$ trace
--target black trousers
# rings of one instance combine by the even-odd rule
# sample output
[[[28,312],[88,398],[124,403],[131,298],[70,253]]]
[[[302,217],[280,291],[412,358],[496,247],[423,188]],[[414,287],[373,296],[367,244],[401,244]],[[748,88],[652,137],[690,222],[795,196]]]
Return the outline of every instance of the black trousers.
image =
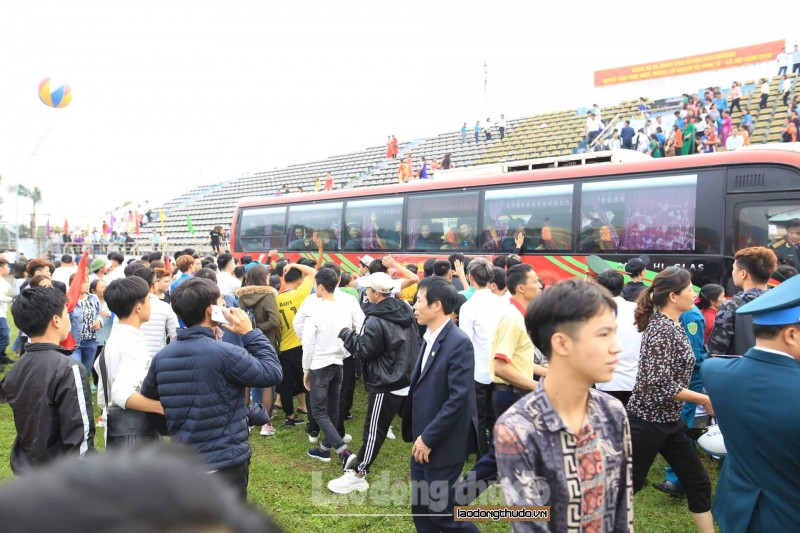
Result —
[[[766,107],[768,99],[769,94],[762,94],[760,100],[759,109],[763,109]]]
[[[632,394],[632,391],[601,391],[616,398],[622,402],[623,406],[627,406],[627,404]]]
[[[279,353],[279,360],[281,364],[283,375],[283,379],[278,388],[278,392],[281,397],[281,406],[287,417],[294,414],[293,396],[305,390],[303,383],[302,356],[302,345]]]
[[[488,450],[488,443],[491,442],[493,436],[492,432],[495,421],[494,411],[492,402],[493,384],[483,384],[478,382],[474,382],[479,429],[479,444],[478,457],[484,455]]]
[[[249,478],[249,459],[248,461],[239,465],[235,465],[230,467],[219,469],[212,473],[230,484],[244,501],[246,501],[247,497]]]
[[[731,109],[732,113],[734,109],[738,109],[741,113],[740,101],[740,98],[734,98],[733,100],[732,98]]]
[[[371,465],[377,456],[386,438],[387,432],[395,415],[399,410],[405,397],[387,393],[380,393],[368,392],[367,412],[364,424],[362,445],[358,452],[357,470],[359,474],[367,474]]]
[[[353,403],[354,390],[356,385],[355,372],[357,362],[352,357],[348,357],[343,360],[343,378],[339,400],[338,420],[334,421],[340,436],[344,437],[346,432],[345,427],[346,416],[350,413]],[[318,434],[320,429],[314,417],[310,399],[310,394],[306,393],[307,417],[306,431],[310,434]]]
[[[499,127],[500,139],[503,140],[505,135],[505,127]]]
[[[633,480],[634,492],[641,490],[645,485],[648,472],[657,454],[660,453],[673,469],[686,493],[689,510],[694,513],[701,513],[711,510],[711,483],[697,453],[694,443],[689,436],[683,419],[670,423],[659,423],[649,422],[629,414],[633,451]]]
[[[427,464],[419,464],[412,456],[411,461],[411,508],[415,527],[418,533],[437,533],[441,531],[465,531],[476,532],[480,530],[471,522],[455,522],[453,515],[454,500],[453,485],[460,476],[464,465],[463,461],[450,465],[434,469]]]

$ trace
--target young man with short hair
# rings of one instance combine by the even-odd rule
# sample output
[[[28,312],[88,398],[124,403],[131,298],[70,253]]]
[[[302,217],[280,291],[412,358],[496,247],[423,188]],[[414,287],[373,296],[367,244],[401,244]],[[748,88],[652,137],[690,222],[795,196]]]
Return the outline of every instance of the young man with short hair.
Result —
[[[150,319],[142,323],[140,329],[146,341],[150,359],[169,342],[174,341],[177,336],[177,331],[180,326],[177,316],[169,304],[159,299],[156,293],[157,278],[155,269],[142,267],[134,271],[133,276],[143,279],[149,286],[150,311]]]
[[[194,278],[183,282],[173,293],[172,308],[186,326],[178,332],[178,337],[155,356],[140,390],[143,396],[162,401],[169,433],[173,441],[181,442],[194,449],[211,471],[229,481],[246,499],[251,451],[248,442],[249,435],[245,412],[245,387],[270,387],[280,382],[282,374],[274,349],[261,331],[253,328],[247,314],[240,309],[221,309],[229,325],[212,320],[213,307],[222,299],[218,287],[208,279]],[[241,336],[243,347],[216,341],[214,330],[218,325]]]
[[[109,262],[109,269],[105,276],[104,280],[108,284],[117,279],[121,279],[125,276],[124,271],[125,265],[124,267],[125,258],[123,254],[119,252],[112,252],[107,255]]]
[[[719,307],[712,330],[709,335],[707,345],[709,355],[741,355],[755,345],[751,318],[746,315],[740,315],[735,312],[740,307],[756,299],[767,291],[769,280],[776,269],[778,260],[774,250],[764,247],[748,247],[740,250],[735,254],[732,275],[732,281],[741,291],[725,302]]]
[[[338,337],[340,330],[353,328],[349,308],[342,300],[337,300],[334,293],[338,284],[338,276],[331,268],[323,268],[315,274],[315,292],[320,301],[305,320],[302,337],[302,356],[303,382],[311,397],[311,408],[315,420],[324,436],[319,446],[308,450],[308,456],[329,463],[331,449],[335,450],[341,460],[345,470],[349,469],[358,457],[350,451],[336,427],[339,420],[339,405],[343,374],[343,360],[346,355],[342,342]]]
[[[595,284],[574,279],[555,284],[535,300],[526,314],[526,324],[532,333],[534,344],[541,347],[550,364],[547,375],[535,390],[515,403],[499,418],[495,427],[495,444],[499,477],[507,505],[550,505],[552,520],[543,530],[561,531],[597,529],[620,531],[633,529],[632,452],[630,431],[624,408],[618,400],[591,387],[596,383],[610,380],[621,349],[616,339],[615,302],[605,289]],[[512,524],[513,531],[528,531],[531,527],[522,521]]]
[[[105,375],[98,359],[94,366],[95,370],[104,381],[98,389],[98,405],[106,410],[107,425],[111,425],[115,412],[112,407],[152,413],[163,414],[163,408],[159,402],[145,397],[139,392],[142,382],[150,366],[152,357],[148,351],[147,341],[141,330],[142,324],[149,321],[151,314],[151,302],[149,288],[146,281],[135,275],[114,281],[106,288],[105,299],[110,311],[117,316],[104,349]],[[158,439],[157,431],[151,431],[145,434],[115,435],[107,437],[106,446],[110,448],[115,447],[131,447],[143,441]]]
[[[237,289],[241,288],[241,283],[233,274],[236,265],[236,261],[230,253],[223,253],[217,256],[216,262],[219,269],[217,276],[217,283],[223,296],[233,296]]]
[[[291,263],[283,264],[279,263],[276,268],[277,274],[282,277],[284,289],[276,298],[280,319],[281,337],[279,351],[280,361],[283,371],[283,378],[278,388],[281,401],[281,407],[285,412],[284,427],[290,428],[300,424],[305,421],[295,414],[293,400],[295,395],[303,393],[303,375],[302,360],[303,354],[302,343],[293,326],[294,319],[303,302],[308,298],[314,287],[314,277],[316,270],[312,267],[303,264]]]
[[[65,455],[82,457],[92,449],[95,429],[89,380],[85,367],[68,356],[72,352],[58,345],[70,334],[71,324],[66,305],[66,294],[51,288],[33,287],[22,291],[12,304],[12,314],[15,324],[29,336],[26,353],[9,372],[2,383],[2,393],[12,408],[17,435],[12,446],[10,462],[13,473],[19,474],[30,468],[47,463]]]

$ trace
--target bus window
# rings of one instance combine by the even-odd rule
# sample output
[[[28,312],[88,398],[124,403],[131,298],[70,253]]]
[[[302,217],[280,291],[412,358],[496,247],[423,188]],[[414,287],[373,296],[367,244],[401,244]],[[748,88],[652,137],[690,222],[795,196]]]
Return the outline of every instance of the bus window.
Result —
[[[343,238],[343,250],[356,251],[399,250],[402,246],[402,218],[403,198],[384,198],[353,201],[348,201],[345,213],[345,234]]]
[[[752,246],[766,246],[771,248],[778,257],[779,263],[793,266],[800,270],[800,218],[800,203],[775,205],[775,204],[746,207],[739,210],[736,221],[737,227],[735,250]]]
[[[242,213],[238,227],[239,237],[238,241],[241,247],[241,251],[261,251],[282,248],[286,245],[285,239],[286,235],[285,228],[286,207],[281,206],[277,207],[259,207],[242,209]]]
[[[477,250],[477,236],[478,192],[443,192],[435,195],[411,196],[408,201],[408,221],[405,234],[408,250],[454,250],[473,251]]]
[[[695,218],[697,175],[688,175],[586,183],[582,185],[581,210],[580,251],[587,253],[611,251],[695,251]]]
[[[343,202],[331,202],[329,203],[314,203],[294,205],[290,206],[289,210],[287,238],[288,244],[287,249],[293,251],[316,251],[317,247],[312,240],[315,236],[319,238],[323,245],[323,250],[338,250],[341,236],[339,227]]]
[[[488,190],[485,195],[483,218],[484,222],[484,230],[480,240],[481,251],[492,253],[510,253],[516,248],[515,237],[520,233],[524,234],[523,253],[538,250],[567,250],[571,249],[572,231],[572,203],[573,185],[537,186],[507,189]]]

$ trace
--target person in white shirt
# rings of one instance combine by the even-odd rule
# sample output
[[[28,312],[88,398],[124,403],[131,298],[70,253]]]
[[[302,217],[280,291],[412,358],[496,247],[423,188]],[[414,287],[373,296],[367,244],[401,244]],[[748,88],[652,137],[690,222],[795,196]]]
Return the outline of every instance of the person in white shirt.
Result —
[[[501,114],[500,119],[498,123],[500,138],[501,142],[504,139],[505,135],[506,125],[506,121],[504,117],[504,114]]]
[[[492,382],[490,377],[489,362],[491,348],[499,320],[508,307],[508,301],[492,293],[488,286],[494,277],[493,266],[487,259],[479,257],[474,259],[468,264],[467,274],[470,285],[475,289],[473,296],[461,306],[459,317],[459,328],[466,333],[473,345],[475,364],[474,369],[475,393],[479,427],[480,456],[487,451],[495,419],[492,401]]]
[[[10,342],[10,328],[8,324],[7,315],[8,304],[12,301],[12,286],[7,282],[6,278],[10,273],[10,265],[6,257],[0,256],[0,366],[14,362],[6,355],[6,350]]]
[[[626,406],[636,381],[642,335],[637,329],[634,320],[635,303],[627,301],[621,296],[624,285],[624,277],[614,269],[609,269],[602,272],[593,280],[610,291],[617,305],[617,311],[616,315],[617,329],[616,336],[622,348],[616,368],[610,381],[596,384],[596,388],[609,394],[620,400]]]
[[[324,436],[319,446],[308,450],[307,456],[329,463],[332,448],[337,453],[344,469],[348,469],[357,461],[357,456],[350,451],[336,427],[339,415],[339,404],[343,373],[343,361],[346,354],[342,342],[338,337],[340,330],[352,327],[352,323],[347,306],[335,298],[334,292],[338,284],[338,277],[332,269],[324,268],[315,273],[315,295],[321,300],[316,307],[313,314],[306,318],[302,338],[302,365],[304,374],[303,381],[305,387],[311,394],[311,411]]]
[[[350,412],[352,406],[355,387],[355,363],[350,353],[345,350],[346,354],[343,363],[343,376],[339,407],[339,416],[337,428],[344,442],[348,444],[352,441],[352,436],[346,433],[344,424],[346,415]],[[347,313],[351,321],[351,326],[354,331],[360,331],[364,322],[365,317],[357,298],[341,290],[337,281],[337,286],[334,292],[334,298],[348,308]],[[293,320],[293,328],[298,338],[302,339],[306,321],[310,315],[315,313],[321,298],[305,298],[297,311]],[[310,443],[318,442],[320,428],[314,419],[313,410],[308,412],[308,419],[306,429]],[[337,264],[330,262],[322,264],[322,268],[332,269],[337,275],[337,280],[341,278],[341,270]],[[307,405],[311,404],[310,397],[307,397]]]
[[[61,265],[55,269],[51,277],[51,281],[60,281],[69,287],[69,279],[71,275],[78,271],[73,256],[69,254],[64,254],[61,258]]]
[[[595,117],[594,113],[590,111],[588,114],[586,121],[586,128],[587,136],[586,141],[587,145],[591,145],[595,138],[599,135],[600,131],[600,121]]]
[[[104,281],[108,284],[115,280],[125,278],[123,261],[125,261],[124,255],[119,252],[112,252],[107,255],[109,262],[109,269],[104,277]]]
[[[106,410],[105,418],[106,422],[106,447],[133,447],[137,442],[158,439],[158,433],[154,430],[149,430],[142,434],[118,435],[108,437],[109,427],[115,425],[114,416],[122,416],[122,411],[127,409],[141,412],[142,418],[147,413],[163,414],[163,408],[159,402],[145,397],[139,391],[143,380],[148,372],[152,358],[148,352],[145,338],[141,331],[141,325],[149,320],[151,312],[150,290],[146,282],[138,276],[112,281],[106,289],[105,298],[109,308],[117,317],[105,346],[103,357],[96,361],[95,368],[103,383],[98,389],[98,405]],[[126,418],[132,416],[127,412]]]
[[[484,127],[484,133],[485,141],[487,141],[491,139],[491,134],[493,125],[490,118],[487,117]]]
[[[759,81],[760,87],[760,98],[759,109],[763,109],[766,108],[770,90],[769,84],[769,80],[765,78],[761,78]]]
[[[217,282],[222,296],[233,296],[237,289],[241,288],[241,283],[233,274],[236,265],[236,261],[230,253],[223,253],[218,256],[216,261],[219,271],[217,274]]]
[[[789,66],[790,58],[786,51],[784,46],[778,54],[776,58],[776,61],[778,65],[778,76],[786,74]]]
[[[160,300],[155,293],[157,281],[154,269],[142,267],[133,271],[132,276],[137,276],[145,280],[150,288],[151,312],[148,321],[142,324],[141,331],[146,341],[148,352],[151,359],[162,348],[167,345],[167,341],[171,342],[176,339],[179,322],[176,314],[172,309],[170,305]]]
[[[726,143],[726,147],[728,151],[735,151],[741,149],[743,145],[744,139],[740,134],[738,127],[734,125],[731,131],[731,135],[727,138]]]

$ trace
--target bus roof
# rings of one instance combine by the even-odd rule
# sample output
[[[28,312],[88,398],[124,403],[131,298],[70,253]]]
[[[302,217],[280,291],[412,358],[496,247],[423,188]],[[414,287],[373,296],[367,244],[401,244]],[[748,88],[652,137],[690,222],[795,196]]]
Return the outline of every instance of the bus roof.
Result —
[[[408,183],[344,189],[314,193],[292,193],[279,196],[255,197],[246,197],[239,200],[236,208],[347,199],[354,198],[443,190],[449,190],[462,188],[556,180],[564,180],[589,177],[598,177],[651,172],[698,169],[736,164],[779,164],[800,167],[800,142],[767,145],[751,145],[748,150],[663,158],[649,158],[645,160],[579,165],[502,173],[460,179],[414,180]]]

